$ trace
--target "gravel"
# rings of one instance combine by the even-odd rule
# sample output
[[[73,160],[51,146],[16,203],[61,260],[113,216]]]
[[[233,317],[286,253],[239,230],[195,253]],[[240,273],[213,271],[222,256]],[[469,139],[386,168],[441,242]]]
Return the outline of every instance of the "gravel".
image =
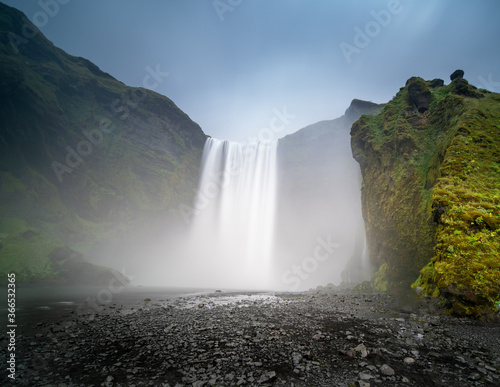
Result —
[[[29,386],[161,386],[167,387],[252,386],[467,386],[500,386],[500,323],[458,319],[399,304],[389,295],[316,292],[294,293],[215,293],[163,300],[143,301],[134,306],[109,305],[97,314],[76,308],[58,321],[35,323],[33,336],[18,336],[16,380],[14,384]],[[6,362],[6,353],[2,353],[2,363]]]

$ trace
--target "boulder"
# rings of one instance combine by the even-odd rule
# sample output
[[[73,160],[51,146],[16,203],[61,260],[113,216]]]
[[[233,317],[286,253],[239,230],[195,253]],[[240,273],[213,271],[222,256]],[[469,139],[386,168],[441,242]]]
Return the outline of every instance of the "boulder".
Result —
[[[436,78],[428,82],[429,86],[432,88],[440,87],[444,86],[444,81],[442,79]]]
[[[431,98],[431,93],[424,81],[421,78],[413,77],[409,79],[407,83],[410,101],[417,109],[419,113],[423,113],[428,110]]]
[[[453,80],[451,84],[451,88],[454,93],[460,95],[467,97],[474,98],[483,98],[484,96],[478,90],[475,86],[469,84],[467,80],[463,78],[459,77]]]
[[[451,81],[458,78],[458,79],[462,79],[464,76],[464,71],[459,69],[457,70],[455,70],[450,76]]]

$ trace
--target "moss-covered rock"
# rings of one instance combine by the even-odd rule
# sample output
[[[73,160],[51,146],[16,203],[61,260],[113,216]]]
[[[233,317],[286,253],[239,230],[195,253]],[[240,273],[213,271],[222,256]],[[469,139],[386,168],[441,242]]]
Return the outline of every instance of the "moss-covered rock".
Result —
[[[421,114],[428,110],[432,95],[426,83],[420,78],[416,77],[412,77],[407,81],[406,85],[409,95],[409,99],[410,103],[414,104],[417,109]]]
[[[434,274],[430,279],[422,272],[418,282],[435,286],[448,301],[447,308],[451,313],[478,317],[487,314],[495,314],[495,304],[500,298],[500,210],[500,95],[488,92],[483,100],[468,100],[468,108],[457,124],[457,132],[447,151],[440,170],[441,174],[433,192],[432,205],[435,220],[438,224],[436,238],[435,255],[432,261]]]
[[[375,288],[393,291],[405,289],[418,278],[414,285],[424,295],[444,298],[447,309],[451,314],[473,316],[491,316],[495,311],[495,303],[500,297],[500,248],[499,244],[500,200],[499,168],[500,152],[500,98],[498,94],[480,91],[466,82],[462,75],[455,77],[450,85],[425,88],[431,83],[415,77],[411,78],[379,115],[372,117],[364,116],[354,124],[351,130],[353,155],[360,164],[363,176],[362,199],[370,256],[379,269],[375,277]],[[419,111],[409,89],[412,85],[430,97],[428,110]]]

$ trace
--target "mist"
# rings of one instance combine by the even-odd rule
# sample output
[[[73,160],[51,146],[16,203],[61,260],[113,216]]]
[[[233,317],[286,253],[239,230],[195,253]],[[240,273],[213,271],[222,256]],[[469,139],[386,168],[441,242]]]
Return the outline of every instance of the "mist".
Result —
[[[104,247],[95,249],[90,255],[93,262],[113,267],[124,272],[135,285],[200,288],[299,291],[326,285],[354,284],[370,279],[371,273],[361,209],[361,178],[359,166],[352,156],[350,145],[350,125],[356,117],[343,116],[337,120],[323,121],[286,136],[278,141],[243,143],[207,138],[202,157],[198,187],[191,202],[183,203],[180,208],[181,216],[177,221],[162,222],[158,216],[146,221],[144,229],[138,228],[134,233],[120,236]]]
[[[278,151],[280,173],[277,240],[276,263],[279,289],[290,290],[302,290],[331,283],[338,285],[342,282],[350,282],[357,283],[370,278],[369,258],[366,245],[360,198],[361,178],[359,166],[352,156],[350,148],[349,124],[333,129],[331,122],[321,122],[297,133],[298,140],[294,146],[287,146],[284,140]],[[305,135],[326,127],[326,132],[307,141]]]

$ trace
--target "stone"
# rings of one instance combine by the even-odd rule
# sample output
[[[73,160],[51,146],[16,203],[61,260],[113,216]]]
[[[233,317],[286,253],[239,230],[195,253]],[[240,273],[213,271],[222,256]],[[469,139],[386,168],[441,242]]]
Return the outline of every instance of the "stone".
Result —
[[[362,380],[366,380],[373,379],[374,377],[374,376],[368,373],[364,372],[360,372],[358,375],[358,377]]]
[[[459,69],[457,70],[455,70],[450,76],[450,80],[452,81],[458,78],[461,79],[464,77],[464,71]]]
[[[480,380],[481,376],[481,375],[477,373],[473,373],[469,375],[469,379],[475,381]]]
[[[411,364],[415,363],[415,359],[411,357],[407,357],[404,359],[404,363],[407,364]]]
[[[309,298],[297,295],[296,302],[287,304],[281,300],[267,308],[267,304],[242,301],[220,307],[214,306],[217,295],[205,297],[189,298],[182,301],[172,301],[173,311],[160,306],[126,315],[97,315],[91,324],[88,317],[82,316],[70,326],[63,320],[46,325],[49,340],[27,336],[24,342],[29,349],[45,348],[37,355],[48,354],[49,360],[64,366],[72,362],[75,367],[84,367],[85,374],[96,373],[102,374],[102,386],[125,385],[142,385],[140,381],[149,378],[150,385],[177,386],[284,386],[294,385],[331,386],[333,379],[338,387],[358,386],[415,385],[421,371],[428,372],[430,385],[432,381],[449,386],[475,384],[477,380],[494,385],[498,384],[497,355],[482,349],[483,342],[470,339],[470,332],[474,332],[475,326],[457,319],[457,324],[463,328],[459,341],[447,335],[452,331],[446,322],[424,315],[408,317],[404,321],[396,321],[394,317],[376,317],[360,321],[356,312],[366,313],[371,306],[364,303],[365,295],[355,297],[345,296],[345,304],[339,301],[340,297],[324,298],[309,302]],[[50,374],[41,371],[47,367],[33,367],[33,357],[26,351],[26,364],[31,364],[34,385],[49,385],[62,379],[69,385],[91,385],[90,381],[84,373],[71,375],[71,379],[65,380],[66,373],[59,374],[57,370]],[[432,352],[451,359],[461,372],[447,372],[450,363],[437,361],[425,346],[405,345],[406,335],[414,336],[420,328],[432,342]],[[150,376],[148,368],[135,366],[135,358],[162,358],[164,365],[157,368],[157,374]],[[385,304],[386,297],[370,295],[372,301],[394,316],[399,306]],[[121,340],[129,346],[133,358],[116,352],[116,347],[110,344]],[[332,326],[320,327],[316,318],[323,319],[328,315],[324,312],[329,310]],[[330,339],[340,346],[337,357],[327,346]],[[123,382],[106,380],[107,376],[117,375],[122,370]],[[324,342],[315,342],[310,337],[317,332],[324,336]],[[44,333],[42,325],[34,323],[34,335]],[[339,305],[345,307],[346,315],[336,316]],[[65,332],[50,333],[52,327],[65,327]],[[305,311],[310,311],[315,319],[304,319]],[[346,332],[356,337],[356,341],[347,341]],[[252,337],[263,337],[257,346],[253,343]],[[404,377],[404,368],[411,373],[411,381]],[[65,358],[64,353],[74,353],[70,359]],[[197,308],[198,303],[205,303],[205,308]],[[409,358],[415,360],[415,365],[409,365]],[[402,368],[391,369],[389,363]],[[20,378],[24,369],[19,364]],[[340,330],[332,329],[340,322]],[[29,347],[30,342],[37,342],[36,346]],[[98,348],[100,356],[93,357]],[[337,365],[330,368],[331,361]],[[142,304],[143,296],[137,302]]]
[[[479,92],[475,86],[469,84],[467,80],[459,77],[454,80],[451,85],[453,92],[457,94],[472,98],[483,98],[484,96]]]
[[[292,355],[293,363],[295,364],[299,364],[302,359],[302,355],[298,353],[293,353]]]
[[[429,82],[429,86],[432,88],[440,87],[444,86],[444,81],[441,79],[436,78]]]
[[[368,353],[366,348],[364,344],[360,344],[353,349],[353,350],[358,353],[359,353],[360,357],[363,358],[367,357]]]
[[[259,380],[259,383],[263,383],[274,380],[276,377],[276,372],[274,371],[269,371],[262,375]]]
[[[431,98],[431,93],[422,79],[415,77],[411,77],[407,82],[408,89],[410,102],[416,107],[419,113],[423,113],[428,110]]]
[[[380,367],[380,371],[383,375],[387,376],[391,376],[395,375],[395,373],[394,369],[387,365],[388,364],[384,364]]]

